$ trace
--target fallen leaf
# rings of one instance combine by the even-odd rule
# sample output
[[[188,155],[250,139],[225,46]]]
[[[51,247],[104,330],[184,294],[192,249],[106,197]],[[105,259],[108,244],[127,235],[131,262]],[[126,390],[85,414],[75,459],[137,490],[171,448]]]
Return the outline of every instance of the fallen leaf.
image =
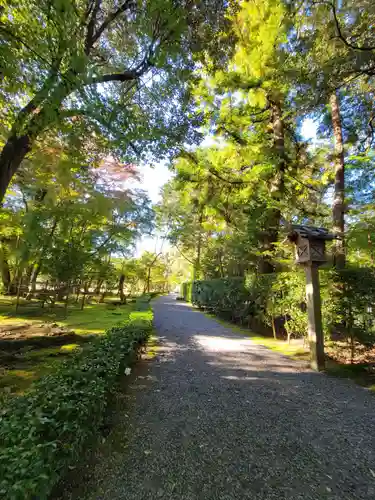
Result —
[[[124,372],[126,376],[129,376],[131,373],[131,368],[127,367]]]

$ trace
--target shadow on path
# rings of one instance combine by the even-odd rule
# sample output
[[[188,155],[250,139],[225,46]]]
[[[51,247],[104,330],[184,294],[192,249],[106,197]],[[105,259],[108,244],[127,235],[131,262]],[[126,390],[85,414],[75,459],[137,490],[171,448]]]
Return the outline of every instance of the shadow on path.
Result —
[[[65,498],[151,500],[159,498],[175,500],[293,499],[375,499],[375,400],[371,394],[348,381],[330,378],[307,370],[300,364],[258,345],[171,297],[162,297],[154,302],[155,326],[160,336],[157,355],[139,367],[118,408],[120,416],[108,440],[106,451],[100,454],[87,480]]]

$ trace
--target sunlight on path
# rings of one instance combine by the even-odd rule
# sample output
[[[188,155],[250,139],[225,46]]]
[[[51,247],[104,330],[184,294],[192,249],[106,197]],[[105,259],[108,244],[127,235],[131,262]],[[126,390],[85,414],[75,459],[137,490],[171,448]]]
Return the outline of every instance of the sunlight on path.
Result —
[[[78,500],[167,500],[375,500],[375,400],[371,394],[347,381],[331,378],[304,369],[301,364],[267,349],[170,297],[161,297],[153,303],[155,314],[155,327],[159,335],[159,346],[154,349],[150,360],[135,377],[124,396],[117,424],[109,437],[106,453],[100,456],[87,481],[83,482],[73,495],[64,498]]]

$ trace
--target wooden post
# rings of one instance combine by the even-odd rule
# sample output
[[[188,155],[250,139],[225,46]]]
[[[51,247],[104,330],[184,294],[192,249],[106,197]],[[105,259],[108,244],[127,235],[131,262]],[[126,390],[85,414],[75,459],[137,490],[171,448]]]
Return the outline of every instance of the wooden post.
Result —
[[[308,339],[310,348],[311,366],[315,370],[324,370],[325,366],[324,345],[324,338],[322,325],[321,308],[321,303],[319,281],[319,269],[317,263],[312,262],[305,265],[306,283],[306,292],[308,319]]]

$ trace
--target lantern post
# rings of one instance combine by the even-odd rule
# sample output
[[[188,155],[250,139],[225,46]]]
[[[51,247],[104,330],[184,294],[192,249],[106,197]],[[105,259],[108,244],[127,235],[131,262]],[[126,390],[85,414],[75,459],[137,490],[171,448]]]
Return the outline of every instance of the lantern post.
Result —
[[[311,226],[297,225],[293,225],[292,230],[288,236],[289,241],[295,244],[295,248],[296,262],[304,267],[306,279],[306,297],[308,320],[308,339],[310,350],[310,365],[315,370],[324,370],[325,366],[324,343],[324,337],[322,323],[320,290],[319,277],[319,266],[327,261],[325,250],[325,241],[335,239],[334,235],[329,233],[326,229]]]

